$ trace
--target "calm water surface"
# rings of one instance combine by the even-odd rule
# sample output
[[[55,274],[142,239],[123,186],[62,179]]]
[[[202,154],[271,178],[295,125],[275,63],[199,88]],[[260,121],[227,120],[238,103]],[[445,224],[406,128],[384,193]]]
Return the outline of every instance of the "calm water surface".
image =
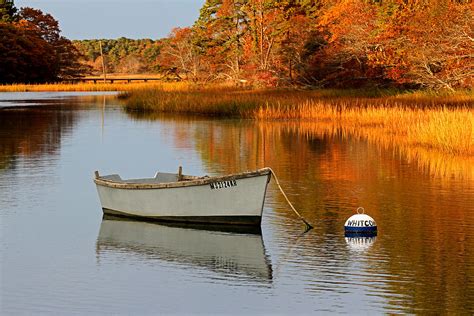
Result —
[[[440,158],[420,161],[402,151],[372,143],[339,130],[320,131],[318,127],[285,123],[259,123],[251,121],[148,117],[124,113],[113,96],[34,93],[20,94],[0,93],[0,314],[70,313],[107,314],[205,313],[236,314],[388,313],[441,313],[474,314],[474,180],[472,164],[459,165]],[[186,174],[215,175],[269,166],[275,170],[293,205],[316,227],[304,235],[302,226],[271,182],[265,205],[261,232],[231,232],[178,227],[103,218],[96,190],[92,180],[94,170],[131,177],[153,176],[157,170],[174,172],[181,164]],[[343,224],[359,205],[378,222],[379,236],[371,239],[348,239],[344,237]]]

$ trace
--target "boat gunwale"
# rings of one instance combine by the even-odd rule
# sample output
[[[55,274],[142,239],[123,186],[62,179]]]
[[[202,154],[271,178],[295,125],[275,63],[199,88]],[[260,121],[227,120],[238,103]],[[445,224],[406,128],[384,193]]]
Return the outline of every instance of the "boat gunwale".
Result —
[[[117,181],[104,179],[100,176],[95,176],[94,182],[99,185],[112,188],[123,189],[154,189],[177,188],[195,186],[200,186],[223,181],[236,180],[256,177],[260,176],[271,175],[271,171],[270,168],[264,168],[253,171],[250,171],[226,175],[222,176],[202,177],[187,176],[183,175],[183,180],[175,182],[157,183],[137,183],[125,182],[128,180]],[[270,182],[270,176],[268,180]]]

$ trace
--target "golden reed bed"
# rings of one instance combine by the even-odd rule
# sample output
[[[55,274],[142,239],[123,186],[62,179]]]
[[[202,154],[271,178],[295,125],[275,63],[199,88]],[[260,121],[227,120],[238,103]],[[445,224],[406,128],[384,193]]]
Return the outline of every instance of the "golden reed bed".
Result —
[[[94,83],[62,83],[40,84],[24,84],[0,85],[0,92],[51,92],[84,91],[129,91],[149,89],[157,89],[167,91],[183,89],[190,84],[186,83],[177,83],[155,82],[136,82],[128,83],[124,82],[108,83]]]
[[[306,121],[336,124],[355,133],[373,134],[377,137],[390,139],[395,144],[432,150],[451,155],[474,156],[474,96],[472,92],[461,92],[449,95],[435,95],[420,92],[408,94],[369,97],[357,95],[362,93],[356,90],[339,91],[335,90],[305,91],[283,90],[235,90],[223,89],[219,90],[205,89],[169,90],[133,90],[126,98],[126,111],[161,112],[247,118],[262,120],[295,120],[301,122]]]
[[[438,162],[429,164],[430,168],[438,169],[437,173],[448,173],[457,167],[445,169],[449,165],[453,166],[462,165],[461,160],[471,165],[474,154],[474,91],[459,91],[455,93],[443,94],[420,91],[407,93],[388,90],[310,90],[302,91],[281,89],[277,90],[263,89],[259,90],[237,89],[228,85],[198,85],[186,82],[170,83],[163,82],[155,83],[74,84],[20,85],[0,86],[0,91],[123,91],[121,97],[126,99],[125,109],[129,112],[158,113],[166,112],[170,113],[248,118],[263,121],[291,121],[301,127],[306,126],[308,130],[314,132],[321,128],[340,128],[349,135],[366,138],[370,142],[400,148],[410,159],[418,160],[414,157],[438,157],[426,159]],[[452,157],[458,157],[455,162],[450,162]]]
[[[388,140],[394,144],[417,147],[427,149],[431,149],[452,155],[459,155],[474,156],[474,110],[466,106],[451,108],[441,106],[420,108],[415,108],[395,103],[391,105],[376,105],[354,106],[349,103],[327,103],[323,101],[308,101],[302,104],[286,107],[266,105],[254,111],[253,116],[261,120],[278,119],[295,119],[314,122],[332,123],[342,127],[351,134],[360,135],[373,135],[372,140],[379,138],[385,142]]]

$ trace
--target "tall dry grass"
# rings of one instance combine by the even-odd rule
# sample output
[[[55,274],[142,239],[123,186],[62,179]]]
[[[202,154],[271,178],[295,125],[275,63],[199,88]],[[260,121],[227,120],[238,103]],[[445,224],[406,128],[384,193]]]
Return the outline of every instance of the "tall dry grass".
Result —
[[[185,90],[166,91],[159,89],[134,90],[127,96],[126,111],[161,112],[247,118],[262,120],[291,120],[321,122],[334,124],[354,133],[371,134],[390,139],[393,144],[416,147],[433,150],[452,155],[470,156],[474,155],[474,93],[469,91],[438,95],[427,92],[418,92],[401,94],[391,90],[377,91],[344,90],[297,91],[291,90],[239,90],[222,87],[218,89],[210,87],[190,87]]]
[[[136,82],[128,83],[124,82],[108,83],[99,82],[101,83],[62,83],[40,84],[22,84],[0,85],[0,92],[39,92],[82,91],[123,91],[121,92],[140,90],[156,90],[167,91],[186,90],[190,84],[185,82],[177,82],[173,83],[169,82]]]
[[[254,112],[254,116],[260,120],[277,119],[302,119],[314,121],[331,122],[347,129],[362,131],[366,134],[374,134],[380,137],[389,137],[394,143],[438,150],[445,153],[456,155],[474,155],[474,112],[471,107],[465,106],[450,108],[443,106],[425,107],[421,108],[409,107],[399,104],[361,105],[355,106],[345,101],[337,104],[318,101],[313,102],[309,101],[302,104],[289,107],[275,106],[268,105],[260,108]]]
[[[224,85],[200,85],[187,82],[149,82],[147,83],[96,83],[24,85],[24,84],[0,86],[0,92],[51,91],[121,91],[120,97],[126,99],[126,111],[151,112],[161,112],[247,118],[262,120],[292,120],[320,122],[329,122],[358,133],[373,134],[379,137],[388,137],[395,144],[434,150],[451,155],[474,156],[474,120],[473,116],[474,98],[474,90],[442,94],[423,91],[405,92],[394,90],[307,90],[303,91],[291,90],[251,90]]]

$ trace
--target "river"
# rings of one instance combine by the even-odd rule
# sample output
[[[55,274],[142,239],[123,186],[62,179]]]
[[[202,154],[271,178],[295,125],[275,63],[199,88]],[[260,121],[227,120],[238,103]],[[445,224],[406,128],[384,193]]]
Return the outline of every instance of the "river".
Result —
[[[146,116],[124,112],[115,96],[98,93],[2,93],[0,97],[0,313],[5,314],[187,314],[191,313],[244,314],[385,313],[474,314],[474,188],[473,166],[441,157],[427,158],[348,134],[341,130],[320,129],[310,123],[268,122],[163,116]],[[95,169],[102,174],[119,173],[124,177],[151,177],[158,171],[177,171],[179,164],[187,175],[218,175],[270,166],[276,172],[282,186],[298,211],[315,227],[304,234],[304,226],[286,204],[275,183],[271,182],[265,203],[261,232],[230,232],[103,218],[93,178]],[[344,238],[344,222],[360,205],[377,221],[379,236],[372,238]]]

